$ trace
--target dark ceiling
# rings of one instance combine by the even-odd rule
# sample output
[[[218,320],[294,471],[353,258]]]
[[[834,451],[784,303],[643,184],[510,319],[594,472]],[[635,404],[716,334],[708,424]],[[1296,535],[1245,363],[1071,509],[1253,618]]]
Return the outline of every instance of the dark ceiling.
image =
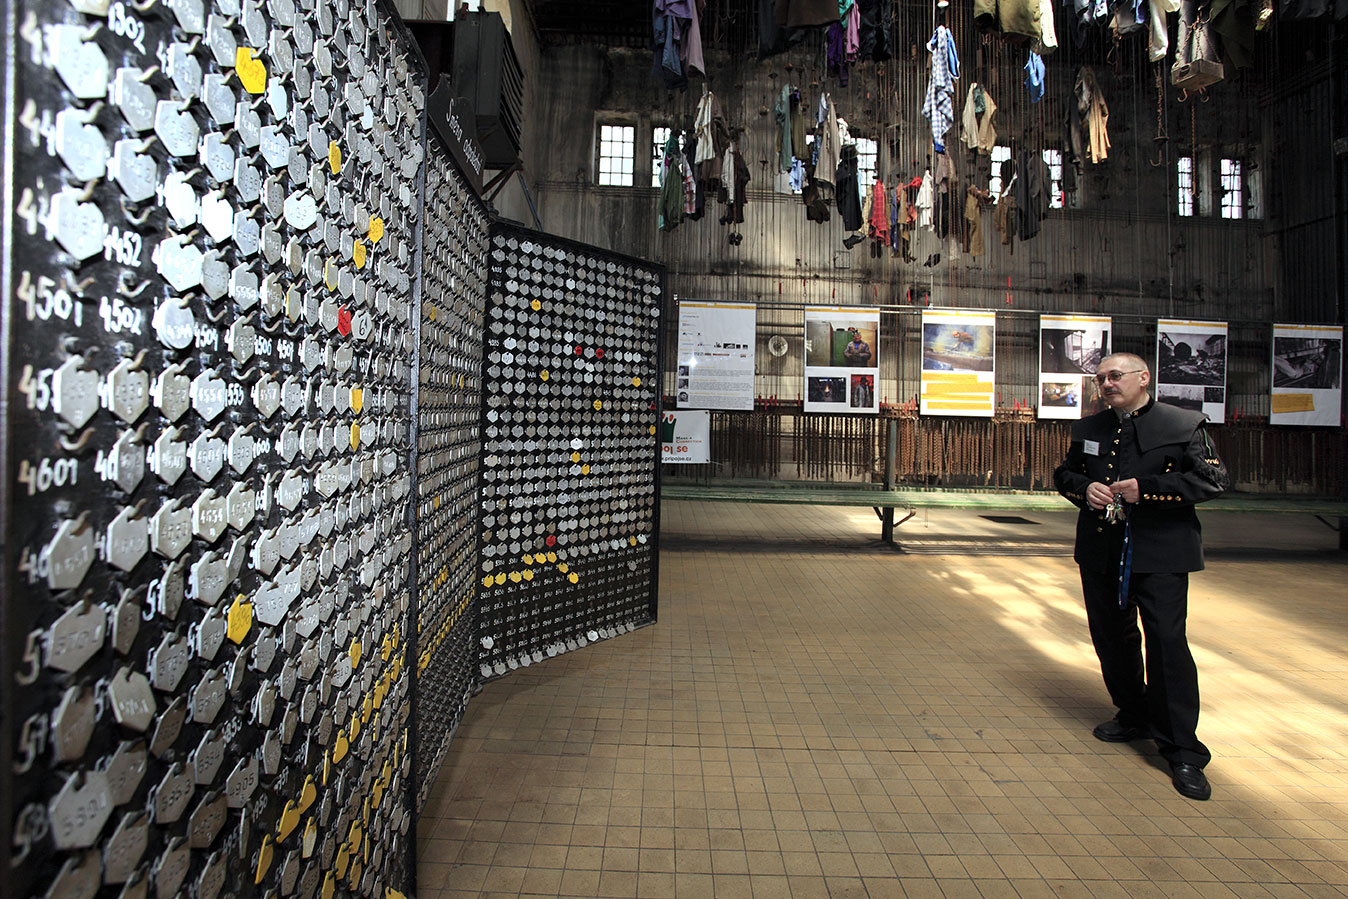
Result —
[[[648,0],[528,0],[541,38],[545,43],[570,43],[584,41],[641,46],[648,44],[651,38],[652,3]]]

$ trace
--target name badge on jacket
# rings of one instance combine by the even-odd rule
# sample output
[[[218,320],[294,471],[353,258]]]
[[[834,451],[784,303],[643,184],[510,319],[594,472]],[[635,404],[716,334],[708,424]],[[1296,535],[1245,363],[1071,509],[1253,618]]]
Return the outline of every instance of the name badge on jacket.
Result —
[[[1083,445],[1083,453],[1086,455],[1095,456],[1099,456],[1100,452],[1100,445],[1099,441],[1091,440],[1084,440]]]

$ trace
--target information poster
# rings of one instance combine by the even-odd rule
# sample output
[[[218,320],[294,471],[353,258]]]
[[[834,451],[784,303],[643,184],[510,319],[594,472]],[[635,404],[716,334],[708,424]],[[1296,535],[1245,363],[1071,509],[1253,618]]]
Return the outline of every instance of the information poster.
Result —
[[[725,304],[680,301],[676,386],[677,407],[703,409],[752,410],[754,406],[756,307],[752,304]]]
[[[1097,372],[1100,361],[1110,354],[1111,322],[1109,317],[1082,315],[1059,315],[1041,314],[1040,349],[1040,370],[1038,416],[1045,419],[1079,419],[1104,408],[1094,376]]]
[[[1157,347],[1156,368],[1153,380],[1155,398],[1159,401],[1206,414],[1211,422],[1221,424],[1225,419],[1228,323],[1162,319],[1157,321]]]
[[[1341,399],[1343,327],[1335,327],[1275,323],[1273,332],[1271,424],[1313,426],[1337,426],[1341,419]]]
[[[687,410],[675,412],[663,412],[661,422],[662,461],[666,463],[683,464],[701,464],[709,462],[710,413],[706,411]]]
[[[995,360],[995,313],[969,310],[926,310],[922,317],[922,368],[920,384],[920,414],[991,417],[995,406],[994,376]]]
[[[878,350],[880,314],[878,309],[825,307],[805,309],[805,412],[879,413],[879,402],[876,388],[879,374]]]

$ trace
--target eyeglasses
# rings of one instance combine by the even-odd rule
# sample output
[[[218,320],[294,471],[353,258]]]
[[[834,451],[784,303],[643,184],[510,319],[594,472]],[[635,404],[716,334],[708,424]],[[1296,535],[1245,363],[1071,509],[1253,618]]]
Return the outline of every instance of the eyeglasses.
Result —
[[[1101,373],[1094,376],[1094,381],[1101,386],[1108,382],[1118,382],[1122,380],[1125,375],[1141,372],[1146,369],[1136,369],[1134,370],[1121,371],[1117,370],[1105,373]]]

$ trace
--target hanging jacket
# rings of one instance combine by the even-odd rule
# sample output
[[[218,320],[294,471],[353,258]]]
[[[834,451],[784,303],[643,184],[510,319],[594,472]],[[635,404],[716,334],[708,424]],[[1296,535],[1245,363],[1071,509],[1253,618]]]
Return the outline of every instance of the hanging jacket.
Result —
[[[744,208],[747,201],[747,186],[750,180],[749,169],[736,145],[732,143],[724,165],[730,174],[723,176],[726,194],[723,198],[727,208],[721,219],[721,224],[740,224],[744,222]]]
[[[677,132],[672,132],[666,142],[662,159],[658,207],[658,225],[661,231],[670,231],[679,225],[683,217],[684,197],[684,186],[681,160],[682,156],[679,150]]]
[[[917,213],[917,227],[931,230],[933,226],[934,191],[932,177],[929,169],[922,177],[915,202]]]
[[[840,141],[836,111],[828,94],[822,94],[820,98],[815,138],[816,155],[814,175],[815,180],[831,185],[833,177],[838,165]]]
[[[806,139],[807,131],[807,120],[803,100],[798,88],[792,88],[790,95],[790,128],[792,151],[796,159],[803,160],[807,158],[808,143]]]
[[[1049,190],[1051,182],[1051,174],[1041,153],[1022,149],[1017,166],[1017,178],[1013,186],[1014,196],[1016,203],[1016,221],[1019,239],[1025,240],[1036,237],[1040,230],[1040,222],[1050,213]]]
[[[1077,110],[1082,131],[1082,142],[1086,150],[1086,158],[1093,163],[1099,163],[1106,159],[1111,145],[1107,131],[1109,112],[1100,86],[1092,68],[1084,65],[1078,72],[1074,88]]]
[[[962,139],[970,150],[976,150],[983,155],[990,155],[996,143],[997,134],[992,122],[997,107],[992,98],[981,84],[975,82],[971,86],[967,96],[962,116]],[[981,98],[983,108],[981,112],[977,109]]]
[[[704,91],[696,113],[695,126],[697,132],[696,175],[699,180],[705,182],[715,182],[720,179],[723,154],[730,143],[729,129],[718,101],[711,91]]]
[[[786,172],[790,170],[792,166],[793,151],[791,121],[791,104],[790,99],[791,89],[789,85],[783,85],[782,89],[774,108],[775,120],[778,126],[776,136],[776,148],[778,155],[779,171]]]
[[[862,226],[863,220],[858,180],[856,144],[849,144],[842,148],[841,157],[836,170],[835,185],[837,207],[842,220],[844,231],[855,231]]]
[[[859,13],[859,39],[858,56],[862,59],[870,59],[874,61],[884,61],[891,58],[891,46],[889,30],[889,23],[892,17],[892,0],[856,0]]]

